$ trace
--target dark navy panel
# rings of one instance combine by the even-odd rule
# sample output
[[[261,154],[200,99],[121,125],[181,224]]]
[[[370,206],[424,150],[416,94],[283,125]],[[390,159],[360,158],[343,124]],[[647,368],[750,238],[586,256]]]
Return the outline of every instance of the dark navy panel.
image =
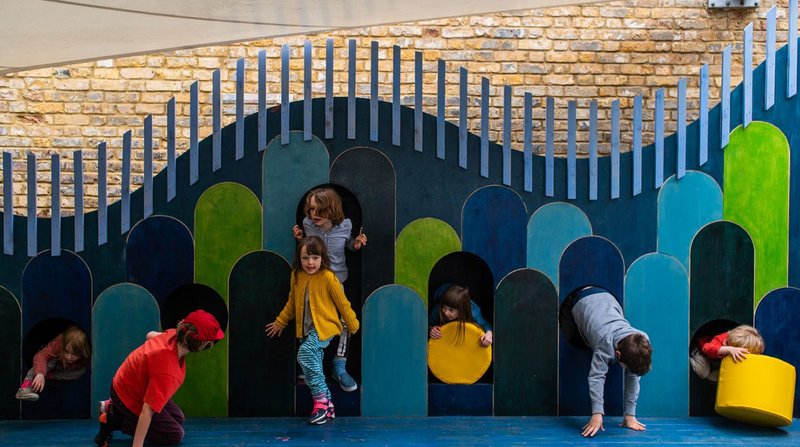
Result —
[[[4,365],[0,370],[0,388],[6,391],[0,396],[0,419],[18,419],[20,415],[20,402],[16,399],[11,391],[16,389],[20,385],[21,331],[21,308],[15,297],[6,288],[0,287],[0,339],[4,341],[0,346],[0,364]]]
[[[759,331],[764,339],[765,345],[765,350],[764,354],[778,358],[793,365],[796,369],[800,368],[800,310],[800,291],[796,288],[781,288],[771,292],[763,298],[756,309],[755,318],[755,326]],[[795,386],[794,405],[794,417],[797,417],[800,406],[800,390]]]
[[[227,307],[222,297],[212,288],[203,284],[192,283],[181,286],[175,289],[168,295],[161,308],[161,322],[162,330],[176,327],[178,322],[184,318],[190,313],[195,310],[201,309],[211,313],[215,317],[223,331],[227,330],[229,315]]]
[[[428,416],[446,416],[450,415],[473,416],[492,416],[492,384],[477,383],[469,385],[439,384],[428,384]]]

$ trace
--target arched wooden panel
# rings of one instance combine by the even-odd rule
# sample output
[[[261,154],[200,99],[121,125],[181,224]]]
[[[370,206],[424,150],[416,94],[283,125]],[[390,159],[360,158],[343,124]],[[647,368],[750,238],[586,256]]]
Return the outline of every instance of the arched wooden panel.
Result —
[[[542,206],[534,212],[527,224],[527,267],[538,270],[547,275],[557,289],[559,285],[558,269],[561,255],[569,244],[581,237],[592,235],[592,228],[589,220],[582,210],[571,204],[563,202],[557,202]]]
[[[445,222],[432,218],[422,218],[412,222],[403,229],[398,236],[396,246],[395,275],[397,284],[404,285],[418,293],[427,303],[428,295],[428,280],[436,262],[446,255],[460,251],[461,243],[455,231]]]
[[[780,288],[772,291],[763,298],[756,309],[754,324],[764,338],[765,346],[764,354],[778,358],[793,365],[796,369],[800,369],[800,317],[800,290],[796,288]],[[794,399],[794,418],[798,415],[800,408],[800,391],[796,385]]]
[[[6,365],[0,371],[0,386],[5,390],[15,390],[20,384],[20,369],[21,347],[22,342],[20,338],[21,330],[21,308],[13,294],[6,288],[0,286],[0,339],[5,340],[0,349],[0,364]],[[20,403],[11,392],[6,392],[0,398],[0,419],[18,419],[20,415]]]

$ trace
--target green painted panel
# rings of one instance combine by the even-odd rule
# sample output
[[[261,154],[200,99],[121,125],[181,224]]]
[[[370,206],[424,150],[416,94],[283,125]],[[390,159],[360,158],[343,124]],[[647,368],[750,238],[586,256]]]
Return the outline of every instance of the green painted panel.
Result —
[[[278,136],[267,145],[262,164],[263,179],[262,188],[262,198],[265,205],[263,211],[263,249],[278,253],[291,263],[294,255],[296,242],[292,234],[292,229],[296,222],[297,205],[304,199],[305,193],[313,187],[329,182],[329,172],[330,160],[326,146],[315,136],[309,141],[303,141],[303,131],[290,132],[290,144],[282,145]]]
[[[762,122],[752,122],[747,128],[737,127],[731,134],[724,156],[724,186],[723,215],[726,220],[737,223],[748,232],[754,244],[756,264],[755,269],[754,306],[772,289],[788,286],[789,200],[789,144],[783,133],[771,124]]]
[[[421,218],[412,222],[401,231],[396,241],[395,279],[396,283],[407,286],[416,292],[427,304],[429,275],[436,262],[444,256],[461,250],[461,243],[458,236],[453,228],[445,222],[434,218]]]
[[[209,286],[218,292],[228,304],[228,279],[234,264],[246,253],[259,249],[261,244],[261,206],[256,196],[247,188],[239,184],[226,182],[217,184],[205,191],[198,201],[195,211],[195,282]],[[187,377],[175,399],[188,416],[226,416],[228,409],[227,397],[228,367],[228,342],[226,337],[211,350],[187,356]]]

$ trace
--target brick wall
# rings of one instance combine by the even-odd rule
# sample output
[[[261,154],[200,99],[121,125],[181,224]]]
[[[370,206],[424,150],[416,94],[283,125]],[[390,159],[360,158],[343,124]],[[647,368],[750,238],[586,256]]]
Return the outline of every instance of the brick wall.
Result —
[[[35,70],[0,77],[0,149],[14,155],[14,209],[17,214],[26,214],[25,158],[30,151],[38,156],[38,215],[50,215],[50,154],[60,153],[62,166],[62,212],[69,215],[73,207],[72,182],[73,151],[83,150],[86,210],[97,207],[97,143],[108,142],[110,203],[120,196],[122,134],[133,130],[133,189],[142,183],[142,122],[149,113],[153,115],[155,173],[166,166],[166,101],[176,97],[177,149],[179,154],[188,149],[189,86],[199,80],[201,109],[201,138],[211,133],[211,78],[213,70],[221,69],[224,126],[235,120],[235,70],[237,58],[246,57],[246,115],[256,111],[257,52],[266,49],[270,106],[280,100],[280,47],[287,43],[291,48],[291,99],[302,99],[303,41],[312,40],[314,61],[313,91],[316,96],[324,95],[325,39],[332,38],[335,44],[334,95],[347,95],[347,44],[351,38],[357,40],[357,96],[369,97],[370,42],[380,42],[380,97],[391,101],[392,46],[402,47],[402,104],[414,105],[414,52],[423,51],[425,112],[435,114],[437,60],[447,60],[447,120],[458,123],[458,67],[469,70],[469,128],[479,134],[481,77],[488,77],[491,86],[490,139],[500,143],[502,134],[503,85],[513,86],[513,148],[522,149],[522,104],[525,91],[534,94],[534,150],[543,153],[544,96],[555,97],[557,151],[565,152],[567,101],[577,100],[579,127],[579,153],[587,153],[589,99],[599,100],[600,153],[608,153],[610,101],[620,98],[622,113],[623,150],[629,150],[633,97],[644,96],[644,144],[651,144],[655,90],[665,88],[668,132],[674,131],[678,79],[688,77],[688,122],[696,118],[700,65],[710,64],[712,105],[717,103],[722,48],[733,45],[733,85],[740,83],[742,29],[754,21],[754,64],[764,60],[765,18],[771,4],[752,9],[707,10],[707,0],[630,0],[446,19],[418,23],[355,29],[320,35],[273,39],[107,60]],[[778,0],[778,47],[786,44],[788,0]]]

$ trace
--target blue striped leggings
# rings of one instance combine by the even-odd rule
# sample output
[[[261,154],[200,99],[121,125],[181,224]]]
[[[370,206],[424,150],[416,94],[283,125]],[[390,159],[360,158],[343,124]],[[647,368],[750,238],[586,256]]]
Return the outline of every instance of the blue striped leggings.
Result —
[[[329,345],[331,339],[320,341],[317,333],[315,329],[311,329],[308,335],[302,342],[298,350],[297,360],[301,367],[305,376],[305,382],[309,386],[312,397],[316,398],[323,396],[330,400],[331,395],[326,383],[322,365],[323,355],[323,349]]]

